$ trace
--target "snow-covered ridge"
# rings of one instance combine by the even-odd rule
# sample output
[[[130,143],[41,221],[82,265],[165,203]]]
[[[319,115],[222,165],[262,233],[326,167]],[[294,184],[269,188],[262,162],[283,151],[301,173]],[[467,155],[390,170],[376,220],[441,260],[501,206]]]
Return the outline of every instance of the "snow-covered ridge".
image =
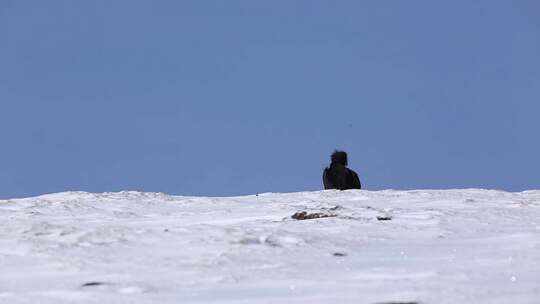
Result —
[[[0,303],[120,303],[191,303],[374,303],[415,301],[421,303],[540,303],[540,190],[513,193],[493,190],[466,189],[462,190],[366,191],[323,191],[280,194],[274,193],[224,198],[171,196],[161,193],[127,192],[107,193],[67,192],[22,199],[0,200]],[[297,212],[325,215],[318,219],[296,220],[290,217]]]

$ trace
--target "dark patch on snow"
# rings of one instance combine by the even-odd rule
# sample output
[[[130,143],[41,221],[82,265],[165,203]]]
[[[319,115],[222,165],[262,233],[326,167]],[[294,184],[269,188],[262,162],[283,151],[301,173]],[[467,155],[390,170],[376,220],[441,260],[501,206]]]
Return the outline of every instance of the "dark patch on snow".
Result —
[[[390,216],[377,216],[377,220],[382,221],[387,221],[392,220],[392,217]]]
[[[345,253],[340,252],[336,252],[332,254],[334,255],[332,256],[341,257],[347,256],[347,254]]]
[[[309,213],[305,211],[301,211],[303,212],[297,212],[290,217],[297,220],[302,220],[315,219],[322,218],[333,217],[337,216],[335,214],[317,213]]]
[[[109,283],[103,282],[89,282],[82,284],[81,287],[92,287],[96,286],[109,285]]]

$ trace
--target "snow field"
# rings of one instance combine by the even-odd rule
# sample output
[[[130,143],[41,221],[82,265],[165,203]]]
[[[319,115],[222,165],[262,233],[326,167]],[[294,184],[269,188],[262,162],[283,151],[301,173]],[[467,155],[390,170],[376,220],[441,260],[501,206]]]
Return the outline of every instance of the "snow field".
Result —
[[[218,198],[170,196],[160,193],[124,192],[104,193],[67,192],[30,198],[0,201],[0,303],[322,303],[375,303],[398,302],[440,303],[540,303],[540,191],[513,193],[489,190],[467,189],[463,190],[367,191],[323,191],[280,194],[270,193],[240,197]],[[299,211],[332,215],[323,219],[294,220],[290,216]]]

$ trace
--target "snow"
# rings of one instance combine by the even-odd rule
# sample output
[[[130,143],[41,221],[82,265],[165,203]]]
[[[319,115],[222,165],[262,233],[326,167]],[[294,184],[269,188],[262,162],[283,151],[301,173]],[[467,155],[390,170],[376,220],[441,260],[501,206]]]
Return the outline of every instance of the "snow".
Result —
[[[405,302],[432,303],[540,303],[540,191],[513,193],[489,190],[468,189],[464,190],[366,191],[323,191],[280,194],[275,193],[223,198],[170,196],[160,193],[125,192],[103,193],[68,192],[29,198],[0,201],[0,303],[317,303],[374,303]],[[295,220],[290,216],[300,211],[330,215],[319,219]]]

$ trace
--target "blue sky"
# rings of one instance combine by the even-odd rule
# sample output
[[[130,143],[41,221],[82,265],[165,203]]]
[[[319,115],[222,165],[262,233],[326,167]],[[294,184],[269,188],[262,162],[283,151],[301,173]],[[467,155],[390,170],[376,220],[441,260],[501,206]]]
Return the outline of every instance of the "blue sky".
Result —
[[[321,172],[334,148],[346,150],[366,189],[491,188],[515,191],[540,188],[540,140],[540,2],[534,1],[27,1],[3,0],[0,6],[0,197],[7,198],[70,190],[101,192],[125,190],[160,191],[173,194],[219,196],[321,189]]]

